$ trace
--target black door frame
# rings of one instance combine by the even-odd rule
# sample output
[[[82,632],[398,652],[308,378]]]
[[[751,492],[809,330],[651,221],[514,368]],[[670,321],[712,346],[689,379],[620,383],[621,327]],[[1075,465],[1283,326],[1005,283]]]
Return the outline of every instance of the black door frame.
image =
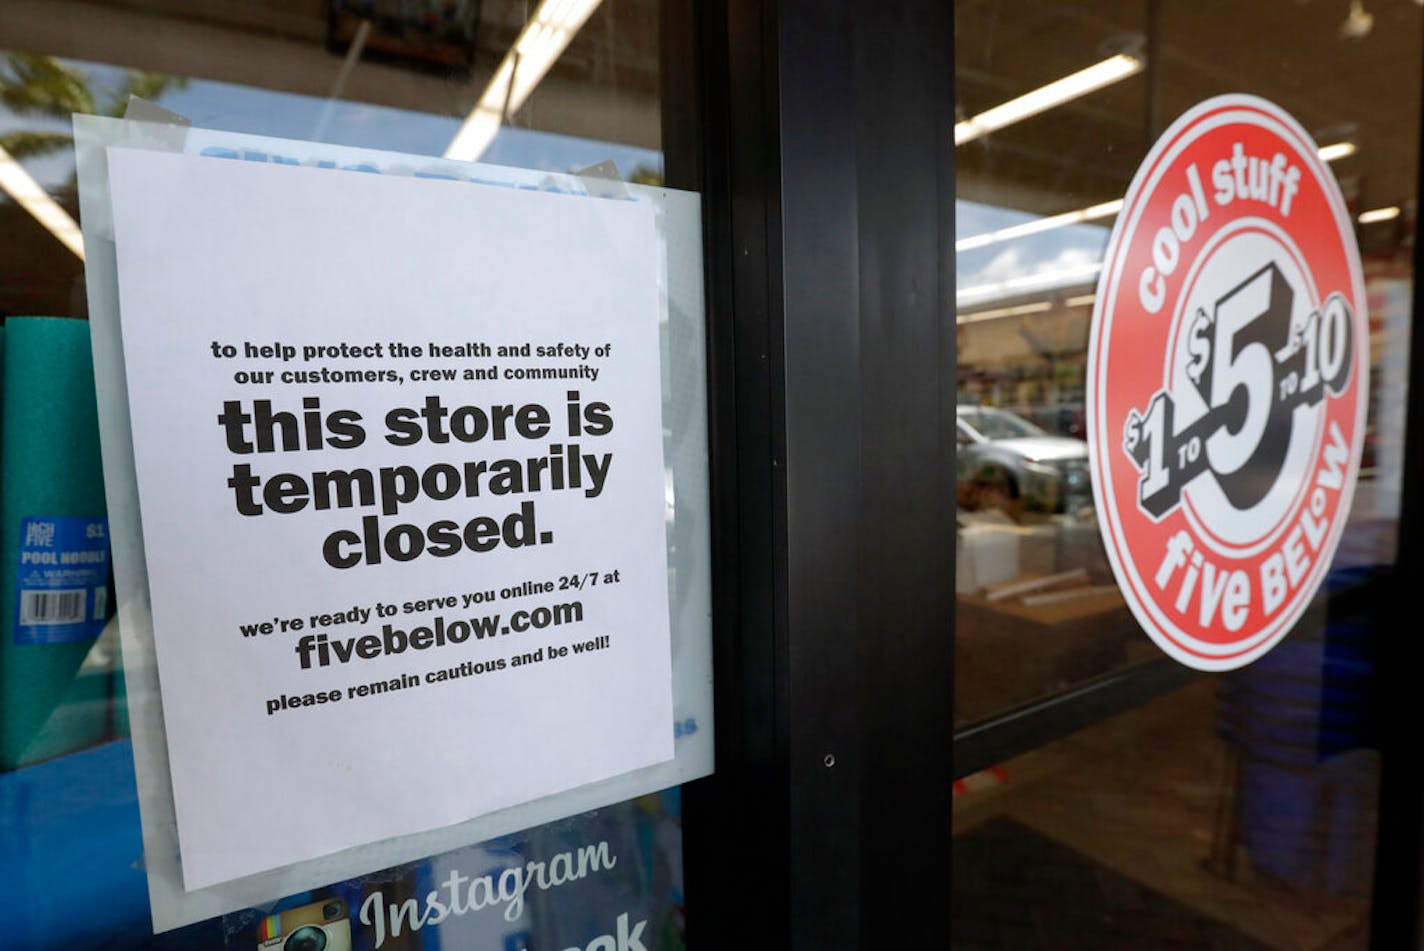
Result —
[[[949,625],[952,619],[953,207],[952,21],[947,3],[731,0],[697,7],[694,16],[703,103],[714,527],[714,595],[717,774],[685,788],[689,944],[696,948],[918,947],[947,935],[951,722]]]

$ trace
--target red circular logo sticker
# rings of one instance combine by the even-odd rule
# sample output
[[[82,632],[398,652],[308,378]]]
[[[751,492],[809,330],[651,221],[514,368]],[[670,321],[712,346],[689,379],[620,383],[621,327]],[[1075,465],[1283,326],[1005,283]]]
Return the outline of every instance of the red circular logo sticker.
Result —
[[[1273,647],[1299,619],[1328,570],[1351,504],[1361,457],[1368,389],[1369,343],[1364,286],[1352,221],[1333,177],[1309,137],[1285,111],[1260,98],[1232,94],[1207,100],[1180,117],[1156,143],[1130,185],[1106,252],[1097,290],[1088,354],[1086,403],[1093,491],[1108,558],[1128,604],[1147,633],[1172,657],[1199,670],[1243,667]]]

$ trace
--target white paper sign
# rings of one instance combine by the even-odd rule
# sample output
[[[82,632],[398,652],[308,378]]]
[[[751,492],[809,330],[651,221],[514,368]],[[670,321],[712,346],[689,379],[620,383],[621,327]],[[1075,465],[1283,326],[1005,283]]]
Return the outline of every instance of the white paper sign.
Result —
[[[672,758],[673,740],[658,340],[657,254],[651,211],[638,203],[425,179],[372,175],[110,148],[109,157],[124,353],[162,699],[185,885],[192,890],[366,843],[454,823]]]

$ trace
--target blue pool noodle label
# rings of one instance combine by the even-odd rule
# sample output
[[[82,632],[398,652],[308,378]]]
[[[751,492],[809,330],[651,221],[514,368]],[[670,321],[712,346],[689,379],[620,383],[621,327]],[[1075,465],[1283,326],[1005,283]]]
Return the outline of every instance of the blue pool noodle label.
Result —
[[[107,613],[109,549],[108,528],[105,517],[23,517],[20,534],[15,634],[15,644],[54,644],[94,639],[102,631]]]

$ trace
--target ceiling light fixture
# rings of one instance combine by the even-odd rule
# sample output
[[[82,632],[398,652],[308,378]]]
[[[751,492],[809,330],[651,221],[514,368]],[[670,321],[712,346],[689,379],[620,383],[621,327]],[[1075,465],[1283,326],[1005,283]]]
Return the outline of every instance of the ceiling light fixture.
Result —
[[[1051,309],[1051,302],[1043,301],[1010,307],[993,309],[958,315],[956,320],[957,324],[965,324],[1012,316],[1019,316],[1043,312]]]
[[[1131,76],[1142,70],[1144,63],[1142,58],[1124,53],[1119,53],[1098,63],[1025,94],[956,124],[954,143],[958,146],[984,135],[1075,99]]]
[[[82,232],[79,225],[69,215],[29,174],[6,150],[0,147],[0,187],[22,208],[80,259],[85,260]]]
[[[1357,150],[1356,144],[1349,141],[1343,141],[1320,147],[1317,154],[1321,160],[1329,163],[1353,155]]]
[[[1352,0],[1346,19],[1340,24],[1339,31],[1341,38],[1358,40],[1362,39],[1371,33],[1375,17],[1364,9],[1363,0]]]
[[[1124,204],[1122,198],[1085,208],[1035,220],[995,231],[972,236],[956,242],[956,251],[961,252],[1066,226],[1116,215]]]
[[[493,140],[506,117],[518,111],[532,92],[599,4],[601,0],[542,0],[493,75],[481,96],[444,153],[445,158],[464,161],[477,161]]]
[[[1369,224],[1391,220],[1397,218],[1401,213],[1401,209],[1398,205],[1365,211],[1356,217],[1359,224]]]

